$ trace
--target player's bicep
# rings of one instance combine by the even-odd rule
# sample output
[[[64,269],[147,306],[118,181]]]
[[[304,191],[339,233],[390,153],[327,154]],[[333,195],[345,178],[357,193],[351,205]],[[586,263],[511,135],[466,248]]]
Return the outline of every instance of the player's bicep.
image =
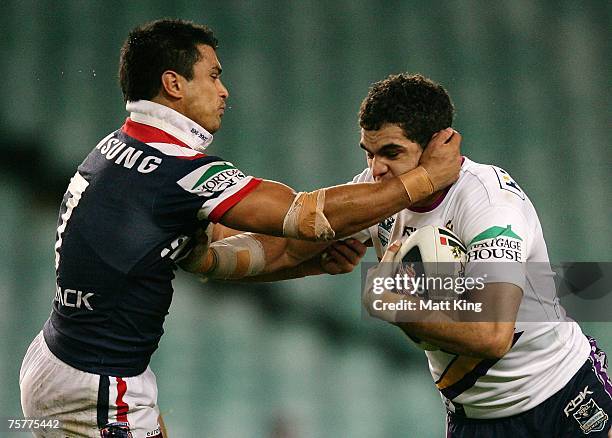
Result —
[[[283,221],[296,195],[294,191],[287,186],[277,182],[264,180],[250,193],[227,211],[220,219],[219,222],[224,225],[231,228],[254,232],[276,236],[282,236],[283,230]]]

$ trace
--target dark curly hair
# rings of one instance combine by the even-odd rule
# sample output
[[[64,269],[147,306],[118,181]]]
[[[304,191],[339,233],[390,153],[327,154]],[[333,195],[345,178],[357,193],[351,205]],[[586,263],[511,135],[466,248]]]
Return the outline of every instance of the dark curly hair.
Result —
[[[374,83],[360,107],[359,116],[359,125],[366,130],[379,130],[385,123],[399,124],[407,138],[425,148],[434,133],[451,126],[453,121],[454,107],[448,94],[442,86],[419,74],[403,74],[392,75],[381,81]]]
[[[167,70],[173,70],[189,80],[193,79],[193,66],[200,58],[200,54],[197,48],[197,44],[204,44],[216,49],[218,42],[211,29],[205,26],[182,20],[174,19],[162,19],[138,27],[132,30],[121,48],[119,75],[119,80],[125,101],[133,101],[141,99],[150,99],[157,95],[161,86],[161,74]]]

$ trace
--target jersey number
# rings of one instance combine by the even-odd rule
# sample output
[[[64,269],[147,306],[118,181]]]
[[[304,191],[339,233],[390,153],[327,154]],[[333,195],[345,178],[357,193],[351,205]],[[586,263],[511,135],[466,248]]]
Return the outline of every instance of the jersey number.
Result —
[[[58,270],[60,257],[59,250],[62,244],[62,235],[65,229],[74,209],[78,205],[83,193],[90,183],[81,175],[77,172],[71,179],[60,210],[61,213],[60,218],[61,219],[57,230],[57,235],[55,247],[55,265],[57,271]]]

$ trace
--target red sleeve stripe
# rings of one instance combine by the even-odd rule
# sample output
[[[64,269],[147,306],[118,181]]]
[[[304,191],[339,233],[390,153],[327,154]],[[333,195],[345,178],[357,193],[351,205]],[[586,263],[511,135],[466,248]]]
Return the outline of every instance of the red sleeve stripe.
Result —
[[[208,217],[209,220],[215,223],[217,223],[226,212],[244,198],[258,186],[262,181],[262,179],[256,178],[252,178],[241,190],[224,200],[215,207]]]
[[[207,155],[202,153],[198,153],[198,154],[191,156],[175,156],[173,157],[179,159],[184,160],[193,160],[198,159],[204,157],[208,156]]]
[[[162,130],[155,127],[136,122],[127,117],[126,121],[122,127],[122,131],[129,136],[143,143],[168,143],[191,149],[187,144]],[[197,155],[184,157],[182,156],[178,156],[175,158],[191,160],[207,156],[204,154],[195,154]]]
[[[128,422],[127,415],[129,408],[128,404],[123,400],[123,398],[127,390],[127,383],[121,377],[116,377],[117,385],[117,400],[116,398],[117,413],[116,417],[118,422]]]

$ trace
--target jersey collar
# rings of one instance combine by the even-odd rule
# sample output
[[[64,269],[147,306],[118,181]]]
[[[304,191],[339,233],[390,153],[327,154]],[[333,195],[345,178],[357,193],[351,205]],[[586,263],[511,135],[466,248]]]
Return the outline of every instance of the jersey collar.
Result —
[[[408,207],[409,210],[418,213],[425,213],[430,212],[437,208],[446,198],[449,192],[455,185],[455,183],[451,184],[451,185],[444,189],[442,193],[430,204],[426,206],[420,207],[416,206]],[[460,175],[464,169],[464,165],[467,159],[464,155],[461,158],[461,164]]]
[[[182,114],[166,106],[147,100],[139,100],[126,102],[126,110],[130,112],[130,119],[135,122],[151,126],[159,129],[173,136],[182,141],[191,148],[202,153],[213,142],[213,135],[196,123]]]

